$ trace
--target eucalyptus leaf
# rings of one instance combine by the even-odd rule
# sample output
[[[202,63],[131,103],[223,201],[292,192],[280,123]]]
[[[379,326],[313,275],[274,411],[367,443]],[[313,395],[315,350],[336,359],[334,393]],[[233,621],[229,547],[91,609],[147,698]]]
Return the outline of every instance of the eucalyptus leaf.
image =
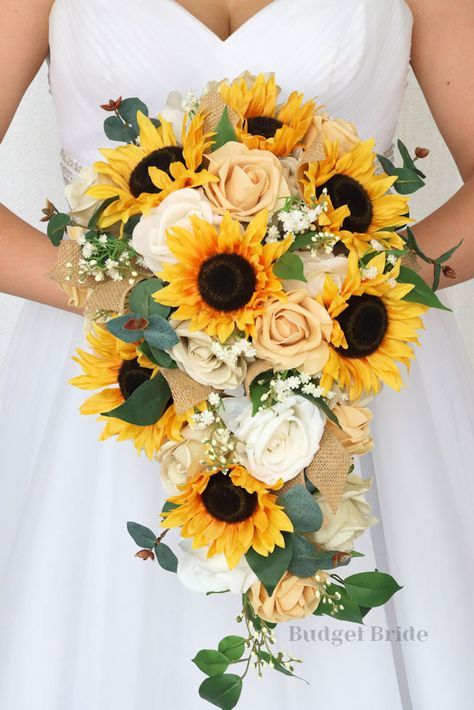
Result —
[[[411,170],[407,168],[396,168],[393,174],[397,175],[397,179],[393,186],[396,191],[400,194],[405,195],[411,194],[422,188],[425,184],[423,180],[415,170]]]
[[[162,513],[169,512],[179,507],[178,504],[172,502],[172,501],[166,500],[162,508]]]
[[[323,517],[321,509],[314,497],[309,492],[304,485],[296,485],[278,497],[277,503],[284,508],[285,512],[292,522],[296,532],[315,532],[319,530],[323,521]]]
[[[155,546],[156,536],[152,530],[138,523],[129,521],[127,524],[127,529],[129,533],[137,545],[142,548],[151,549]]]
[[[113,115],[106,118],[104,122],[104,130],[105,134],[110,140],[122,143],[131,143],[135,141],[136,136],[136,132],[123,122],[120,117]]]
[[[156,543],[154,547],[157,560],[161,567],[167,571],[176,573],[178,564],[178,560],[175,554],[167,544],[160,542]]]
[[[129,98],[123,99],[117,111],[119,115],[125,123],[131,125],[136,133],[139,131],[137,119],[138,110],[146,116],[148,116],[148,108],[141,100],[136,97]]]
[[[269,595],[271,595],[279,581],[288,568],[292,558],[293,552],[293,541],[294,535],[290,533],[284,533],[285,547],[283,548],[276,546],[273,552],[267,556],[263,556],[259,554],[251,547],[246,554],[246,558],[249,565],[259,579]]]
[[[144,336],[147,343],[152,347],[161,350],[166,350],[171,348],[179,342],[179,338],[175,331],[165,318],[159,315],[149,315],[149,325],[144,331]]]
[[[199,688],[199,693],[200,697],[215,705],[223,710],[232,710],[237,704],[241,694],[242,688],[242,678],[234,674],[224,674],[205,679]]]
[[[140,426],[148,426],[154,424],[160,419],[167,407],[171,397],[171,393],[167,383],[159,371],[155,376],[141,384],[125,402],[114,409],[107,412],[102,412],[103,416],[117,418],[132,424]]]
[[[296,280],[306,282],[307,280],[304,274],[304,266],[302,260],[297,254],[290,252],[286,252],[273,266],[273,271],[274,275],[283,280]]]
[[[173,360],[169,354],[161,350],[152,347],[146,342],[142,342],[138,348],[151,362],[164,368],[170,369],[177,368],[176,362]]]
[[[214,151],[221,147],[228,142],[233,141],[237,141],[237,136],[234,127],[230,121],[228,108],[227,105],[224,109],[215,129],[216,133],[212,149]]]
[[[170,312],[170,308],[158,303],[153,299],[152,294],[163,288],[163,282],[158,278],[149,278],[141,281],[131,290],[128,301],[130,310],[147,318],[152,315],[157,315],[166,318]]]
[[[127,343],[132,343],[140,340],[143,336],[143,328],[125,328],[125,325],[134,321],[138,322],[143,319],[140,314],[134,313],[128,313],[124,315],[110,320],[105,324],[107,330],[117,338]]]
[[[422,304],[432,308],[436,308],[447,311],[451,311],[451,309],[443,305],[437,296],[424,280],[415,272],[407,267],[401,265],[398,281],[404,283],[409,283],[414,284],[415,288],[405,295],[403,300]]]
[[[352,575],[344,580],[345,588],[347,593],[353,601],[362,606],[371,608],[385,604],[394,594],[402,588],[391,575],[377,571],[365,572]]]
[[[293,554],[288,570],[297,576],[304,578],[312,576],[319,569],[318,554],[316,548],[308,539],[298,533],[294,533]]]
[[[47,235],[54,246],[58,247],[62,240],[66,230],[66,227],[71,224],[71,219],[69,215],[64,213],[57,213],[50,218],[47,224]]]

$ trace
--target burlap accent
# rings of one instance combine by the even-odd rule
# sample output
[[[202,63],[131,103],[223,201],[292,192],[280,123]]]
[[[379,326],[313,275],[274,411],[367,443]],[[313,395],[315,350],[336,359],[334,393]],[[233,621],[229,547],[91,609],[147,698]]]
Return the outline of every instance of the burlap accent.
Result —
[[[320,444],[320,447],[313,460],[306,470],[306,474],[308,478],[319,490],[329,504],[333,512],[336,512],[346,483],[347,474],[352,463],[352,459],[346,451],[338,439],[325,428]]]
[[[199,110],[205,112],[206,116],[204,120],[203,127],[205,133],[214,132],[226,105],[222,99],[219,92],[216,88],[203,95],[200,102]],[[238,123],[239,117],[235,110],[228,106],[228,114],[230,122],[234,127]]]
[[[133,282],[131,284],[127,278],[119,281],[108,280],[98,284],[86,302],[84,309],[84,314],[88,317],[93,317],[99,311],[107,311],[116,314],[120,314],[126,312],[126,300],[129,292],[139,282],[149,277],[151,272],[140,271],[137,276],[129,280]]]
[[[305,486],[305,482],[304,471],[302,471],[292,479],[288,481],[283,485],[281,489],[278,490],[278,495],[281,495],[297,485],[301,485]]]
[[[65,284],[69,286],[85,288],[97,286],[93,276],[86,276],[84,281],[79,281],[79,261],[82,254],[80,244],[73,240],[66,239],[61,242],[58,248],[56,262],[52,270],[46,275],[60,285]]]
[[[302,154],[296,169],[296,176],[300,192],[302,192],[302,187],[300,181],[304,179],[304,174],[308,167],[309,163],[324,160],[326,156],[323,142],[318,137]]]
[[[406,267],[418,273],[421,271],[421,266],[419,260],[413,252],[409,251],[408,253],[401,258],[402,264]]]
[[[183,414],[196,405],[208,398],[209,394],[215,391],[212,387],[202,385],[196,382],[184,372],[178,369],[173,369],[161,368],[160,371],[167,382],[170,388],[175,408],[177,414]]]
[[[272,370],[273,368],[272,364],[267,361],[263,360],[256,360],[249,365],[246,376],[244,382],[244,387],[246,395],[249,396],[250,386],[255,378],[262,373],[269,370]]]

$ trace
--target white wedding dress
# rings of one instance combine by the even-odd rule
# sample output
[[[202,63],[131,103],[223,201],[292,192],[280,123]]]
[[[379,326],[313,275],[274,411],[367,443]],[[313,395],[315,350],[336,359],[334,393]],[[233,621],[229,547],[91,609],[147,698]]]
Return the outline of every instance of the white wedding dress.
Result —
[[[136,548],[124,525],[132,519],[157,530],[162,499],[157,464],[137,456],[131,443],[97,442],[100,424],[77,413],[85,394],[67,384],[78,368],[70,359],[76,346],[84,346],[81,318],[45,306],[25,305],[2,373],[0,422],[1,490],[0,515],[0,707],[4,710],[187,710],[209,707],[196,693],[203,676],[190,660],[200,648],[214,648],[222,636],[237,632],[238,596],[201,596],[182,587],[176,576],[134,558]],[[474,657],[472,595],[474,583],[472,547],[473,478],[472,419],[474,397],[453,315],[430,311],[407,389],[398,395],[387,390],[373,403],[376,450],[362,461],[363,476],[377,471],[373,501],[382,522],[362,537],[357,547],[367,555],[341,574],[376,568],[391,572],[404,587],[388,607],[370,612],[362,641],[342,643],[291,641],[289,626],[280,626],[278,646],[305,660],[299,672],[311,685],[268,671],[263,681],[248,675],[239,707],[284,710],[308,707],[360,710],[418,710],[471,709],[474,705],[474,688],[470,666]],[[108,144],[101,129],[105,115],[98,105],[118,96],[141,96],[154,114],[163,107],[169,90],[202,90],[208,80],[235,76],[244,71],[275,71],[284,92],[297,88],[325,103],[327,112],[356,122],[363,137],[375,136],[379,153],[390,150],[406,82],[411,42],[412,15],[404,0],[274,0],[224,42],[173,0],[56,0],[50,19],[50,82],[68,169],[96,160],[97,148]],[[371,641],[371,625],[428,632],[426,641]],[[299,625],[307,629],[348,629],[356,626],[312,616]]]

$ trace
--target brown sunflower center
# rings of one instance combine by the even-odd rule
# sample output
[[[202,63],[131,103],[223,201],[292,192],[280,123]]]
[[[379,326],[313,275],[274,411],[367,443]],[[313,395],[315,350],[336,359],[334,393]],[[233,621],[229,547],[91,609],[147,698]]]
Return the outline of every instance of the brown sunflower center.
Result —
[[[341,347],[335,349],[340,355],[350,358],[357,358],[367,356],[375,352],[383,341],[388,325],[388,317],[386,308],[382,300],[376,296],[365,294],[361,296],[351,296],[348,301],[348,306],[336,319],[341,327],[347,340],[348,350]]]
[[[249,493],[243,488],[234,485],[229,475],[218,472],[210,477],[210,479],[205,490],[201,495],[202,500],[208,512],[215,518],[230,523],[235,523],[243,521],[252,516],[256,509],[258,500],[257,493]]]
[[[275,134],[277,130],[283,126],[283,123],[276,118],[264,116],[255,116],[247,119],[247,132],[252,135],[256,135],[261,136],[267,139],[272,138]]]
[[[228,254],[217,254],[208,259],[201,265],[198,276],[198,287],[201,296],[206,303],[217,310],[226,312],[242,308],[250,301],[254,293],[256,285],[256,276],[252,266],[243,256],[233,253]]]
[[[170,165],[174,162],[180,162],[184,163],[183,151],[180,146],[168,146],[154,151],[141,160],[132,171],[129,180],[129,187],[131,192],[134,197],[138,197],[141,193],[158,193],[162,190],[153,184],[148,172],[149,167],[155,167],[165,172],[171,177],[170,170]]]
[[[342,228],[352,232],[366,233],[372,221],[373,213],[372,203],[368,194],[364,187],[356,180],[344,174],[336,174],[316,190],[318,198],[326,187],[334,207],[338,208],[344,205],[348,206],[351,213],[343,222]]]
[[[150,379],[152,373],[151,369],[140,366],[137,359],[133,359],[131,360],[124,360],[119,370],[118,379],[120,390],[125,400],[129,398],[141,384]]]

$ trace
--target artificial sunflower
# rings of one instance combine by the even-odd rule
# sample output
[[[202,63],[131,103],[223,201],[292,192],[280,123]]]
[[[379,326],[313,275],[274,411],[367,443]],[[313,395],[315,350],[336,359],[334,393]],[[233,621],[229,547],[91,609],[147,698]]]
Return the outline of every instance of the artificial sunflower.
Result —
[[[406,198],[399,194],[386,194],[396,180],[397,176],[389,176],[384,173],[376,174],[374,139],[359,142],[351,151],[339,157],[337,141],[325,141],[326,159],[310,163],[301,181],[301,188],[305,200],[309,205],[319,198],[325,187],[335,208],[347,205],[350,213],[344,220],[340,234],[341,239],[348,249],[355,249],[360,257],[371,249],[370,240],[377,239],[388,249],[404,249],[404,242],[400,235],[389,229],[403,226],[411,221],[408,217],[408,203]]]
[[[292,153],[301,143],[311,124],[316,108],[314,101],[303,102],[303,94],[292,92],[286,102],[282,106],[277,106],[279,90],[272,75],[268,80],[263,74],[253,77],[247,74],[235,80],[231,84],[223,83],[219,85],[219,92],[224,102],[238,114],[239,120],[236,129],[238,139],[251,149],[256,148],[269,151],[279,156],[286,156]]]
[[[230,465],[227,474],[219,470],[198,473],[188,482],[181,486],[183,493],[168,499],[179,507],[163,514],[162,526],[166,528],[182,527],[181,533],[184,538],[193,538],[193,548],[209,545],[208,558],[220,553],[225,554],[230,568],[234,568],[243,555],[251,548],[265,557],[274,550],[276,546],[285,547],[285,542],[282,532],[293,532],[293,525],[281,506],[276,503],[277,495],[267,489],[263,483],[250,475],[246,469],[239,465]],[[272,490],[278,490],[283,484],[282,480]]]
[[[255,318],[263,312],[264,302],[270,298],[285,298],[281,281],[274,276],[271,265],[287,251],[292,242],[291,237],[276,243],[262,244],[267,228],[268,213],[264,209],[252,219],[243,233],[239,222],[226,213],[219,228],[195,216],[191,216],[192,231],[179,227],[169,229],[167,239],[168,246],[178,263],[166,263],[162,272],[158,274],[168,285],[153,294],[156,302],[178,308],[173,314],[174,319],[191,321],[190,330],[203,330],[211,336],[216,336],[223,342],[237,329],[249,335],[253,334]]]
[[[171,124],[159,115],[160,126],[156,127],[150,119],[141,112],[137,112],[140,145],[129,144],[113,149],[100,149],[101,153],[108,162],[99,161],[94,164],[96,171],[109,179],[110,184],[93,185],[87,193],[99,200],[117,198],[103,210],[99,223],[104,229],[118,221],[127,222],[130,216],[141,213],[147,213],[173,191],[186,187],[196,187],[219,179],[202,168],[204,154],[212,144],[212,133],[204,133],[203,128],[204,115],[200,113],[193,118],[187,129],[183,123],[182,146],[178,143]]]
[[[81,414],[100,414],[114,409],[124,402],[141,384],[156,374],[158,368],[139,351],[136,343],[125,343],[114,336],[102,326],[94,325],[94,330],[86,336],[92,349],[92,353],[77,348],[77,357],[72,357],[81,367],[83,374],[70,380],[71,384],[82,389],[91,390],[101,389],[101,391],[88,397],[80,408]],[[167,439],[178,441],[182,439],[180,431],[187,420],[186,415],[177,415],[171,402],[159,421],[149,426],[140,426],[115,418],[99,416],[99,421],[106,421],[105,426],[100,437],[100,441],[116,435],[118,441],[132,439],[138,452],[144,451],[151,460]]]
[[[400,270],[400,260],[385,274],[386,258],[385,253],[380,253],[368,262],[365,273],[368,278],[362,278],[356,253],[352,250],[348,259],[348,272],[340,291],[330,276],[326,277],[324,289],[319,299],[326,307],[333,321],[329,359],[323,370],[321,385],[328,392],[335,381],[348,392],[351,400],[358,399],[364,391],[369,394],[379,392],[381,381],[397,391],[402,387],[401,373],[395,361],[403,363],[409,369],[410,361],[415,355],[408,343],[419,343],[416,332],[424,327],[420,316],[427,310],[427,306],[402,299],[415,287],[411,284],[395,282]]]

